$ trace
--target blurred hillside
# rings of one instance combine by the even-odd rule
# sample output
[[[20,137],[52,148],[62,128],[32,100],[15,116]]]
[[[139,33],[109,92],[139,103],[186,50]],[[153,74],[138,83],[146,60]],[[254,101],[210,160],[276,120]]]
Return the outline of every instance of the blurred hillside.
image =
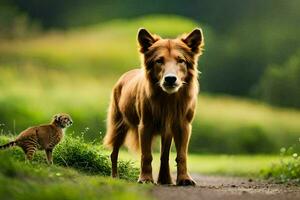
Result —
[[[201,86],[202,91],[256,98],[275,105],[300,108],[299,84],[300,80],[299,59],[300,31],[299,27],[300,11],[300,2],[296,0],[283,1],[279,0],[246,0],[242,1],[234,0],[223,0],[217,1],[201,0],[193,1],[188,3],[177,0],[153,1],[129,0],[125,1],[91,0],[86,1],[80,0],[68,0],[64,1],[52,0],[39,1],[33,0],[2,0],[0,4],[0,37],[5,38],[36,37],[37,34],[43,34],[43,30],[72,29],[93,24],[102,25],[113,19],[120,20],[127,20],[148,14],[167,14],[184,16],[193,20],[194,27],[200,25],[204,30],[206,42],[206,51],[201,62],[202,69]],[[135,43],[135,31],[125,33],[131,36],[131,41],[125,41],[120,38],[118,47],[120,51],[116,51],[115,45],[107,51],[113,50],[122,60],[136,55],[128,53],[125,57],[127,45]],[[164,29],[172,31],[178,24],[167,24]],[[92,35],[90,41],[94,38],[109,37],[109,33],[105,35]],[[156,32],[154,20],[151,26],[143,25],[154,32]],[[97,52],[88,59],[91,64],[96,60]],[[138,64],[138,62],[132,62],[133,58],[123,64]],[[117,69],[116,64],[110,62],[108,65]],[[115,29],[110,31],[118,31],[118,24],[114,23]],[[76,56],[82,57],[85,52],[76,54]],[[60,52],[64,51],[63,47],[58,47]],[[80,64],[74,60],[75,65]],[[97,62],[93,67],[97,68]],[[39,52],[41,58],[43,53]],[[75,57],[71,53],[70,57]]]
[[[296,0],[283,1],[279,0],[221,0],[217,1],[199,0],[188,3],[176,0],[155,1],[128,0],[124,1],[92,0],[68,0],[64,1],[52,0],[39,1],[35,0],[0,0],[0,133],[17,133],[31,125],[48,122],[53,114],[60,112],[66,112],[71,114],[75,122],[68,132],[73,132],[77,135],[84,134],[87,140],[101,140],[105,131],[105,121],[111,88],[121,74],[130,69],[140,67],[140,62],[137,47],[136,35],[138,28],[143,27],[164,37],[174,37],[198,27],[203,28],[205,39],[205,51],[199,62],[201,90],[197,114],[193,126],[193,134],[190,147],[192,152],[225,153],[273,153],[283,146],[291,146],[297,142],[300,132],[300,85],[300,40],[299,36],[300,2]],[[279,106],[286,108],[272,107]]]
[[[138,27],[148,27],[148,29],[165,37],[175,37],[181,33],[191,31],[195,26],[200,26],[205,30],[207,49],[201,59],[199,68],[203,72],[200,83],[204,85],[206,73],[204,69],[213,58],[208,55],[210,47],[213,43],[211,39],[213,34],[210,28],[184,17],[165,15],[151,15],[144,17],[127,20],[114,20],[99,24],[77,29],[49,31],[34,37],[19,37],[12,39],[2,39],[0,45],[0,132],[16,134],[29,126],[48,122],[53,114],[60,112],[70,113],[74,120],[74,125],[66,132],[78,135],[84,134],[86,140],[100,140],[105,132],[105,119],[111,90],[120,75],[127,70],[141,66],[137,49],[136,34]],[[300,130],[300,112],[292,109],[279,109],[259,102],[217,95],[217,96],[202,92],[199,98],[199,104],[196,117],[193,124],[193,133],[190,148],[191,152],[222,153],[275,153],[283,146],[291,146],[298,141]],[[295,65],[287,63],[288,67],[294,73],[290,65]]]

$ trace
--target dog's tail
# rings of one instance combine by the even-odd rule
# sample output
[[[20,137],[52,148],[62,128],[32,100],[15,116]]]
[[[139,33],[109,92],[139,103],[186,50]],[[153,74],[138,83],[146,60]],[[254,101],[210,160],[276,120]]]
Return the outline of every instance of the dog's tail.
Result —
[[[16,145],[16,141],[11,141],[13,142],[10,142],[6,144],[0,146],[0,150],[6,149],[12,147]]]
[[[139,146],[139,140],[137,132],[135,131],[130,130],[129,126],[124,122],[123,117],[118,105],[119,98],[121,93],[120,88],[116,87],[117,88],[114,88],[108,112],[107,121],[107,131],[103,141],[104,146],[108,147],[109,148],[120,148],[120,147],[124,142],[128,148],[132,150],[137,151]]]
[[[135,152],[139,152],[140,150],[139,135],[137,130],[130,130],[127,134],[126,138],[125,139],[125,144],[128,149],[133,151]]]

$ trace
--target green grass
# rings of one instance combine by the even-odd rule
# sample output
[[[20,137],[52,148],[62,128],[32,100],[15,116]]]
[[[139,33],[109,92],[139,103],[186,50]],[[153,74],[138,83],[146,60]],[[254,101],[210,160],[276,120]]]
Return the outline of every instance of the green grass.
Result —
[[[194,155],[189,156],[189,161],[190,171],[207,174],[215,174],[231,176],[260,177],[262,170],[269,167],[270,163],[274,163],[278,162],[278,156],[272,155],[206,155],[202,156]]]
[[[263,171],[274,165],[279,163],[281,157],[276,155],[210,155],[192,154],[192,153],[188,155],[188,168],[191,173],[211,174],[235,176],[261,176]],[[53,155],[55,164],[60,166],[74,169],[82,173],[90,175],[95,175],[110,176],[110,161],[109,157],[110,151],[104,149],[98,142],[90,143],[84,142],[82,137],[78,137],[66,136],[62,142],[55,148]],[[122,150],[119,157],[119,168],[120,178],[133,182],[137,180],[140,164],[140,158],[139,154]],[[10,152],[10,153],[16,161],[24,161],[24,156],[22,150],[16,147],[5,151]],[[155,174],[158,174],[158,172],[160,161],[160,156],[158,152],[154,152],[153,157],[153,169]],[[41,163],[45,165],[46,163],[44,152],[39,151],[34,158],[34,163]],[[172,172],[176,172],[176,164],[175,160],[176,154],[173,150],[170,156],[170,166]],[[2,135],[0,138],[0,145],[12,139]]]
[[[137,48],[136,34],[139,27],[146,27],[151,31],[167,37],[173,37],[184,32],[188,32],[200,24],[185,18],[174,16],[149,16],[130,20],[117,20],[89,27],[66,31],[52,31],[31,39],[13,40],[0,41],[0,131],[16,134],[29,126],[48,122],[55,113],[62,112],[67,112],[74,118],[74,124],[68,131],[79,135],[84,131],[86,140],[91,141],[95,139],[100,141],[105,133],[105,122],[110,93],[114,83],[123,72],[140,66],[139,56]],[[296,110],[275,108],[255,101],[224,96],[212,96],[202,93],[199,97],[197,112],[193,125],[193,132],[190,147],[191,152],[200,153],[246,154],[251,153],[276,153],[282,147],[292,146],[297,140],[300,130],[300,112]],[[172,29],[169,28],[171,24],[176,24]],[[200,71],[203,66],[200,58]]]
[[[263,173],[264,177],[270,179],[274,180],[280,183],[286,183],[288,182],[293,183],[300,184],[300,168],[299,170],[300,162],[300,158],[297,156],[292,157],[294,158],[285,159],[281,159],[279,163],[274,164],[270,167],[264,170]]]
[[[274,163],[269,167],[263,170],[263,177],[268,178],[280,183],[294,183],[299,185],[300,183],[300,158],[299,154],[295,152],[294,148],[290,148],[286,149],[287,148],[282,148],[281,151],[281,157],[279,161],[279,162]]]
[[[120,179],[114,180],[109,177],[110,171],[110,162],[108,156],[109,152],[96,143],[85,143],[81,137],[74,138],[70,136],[66,136],[63,142],[58,145],[54,152],[54,165],[50,166],[46,164],[44,152],[39,151],[35,156],[33,161],[29,163],[24,161],[24,155],[20,148],[16,147],[9,149],[0,152],[0,199],[16,199],[21,200],[38,199],[42,196],[45,199],[57,199],[59,194],[59,199],[108,199],[140,199],[141,195],[145,199],[151,199],[150,192],[151,186],[140,185],[136,184],[139,164],[139,155],[121,151],[119,165]],[[249,155],[204,155],[190,154],[188,158],[188,167],[191,174],[196,173],[214,175],[239,176],[260,178],[264,177],[271,178],[278,178],[277,174],[266,173],[272,166],[280,164],[279,160],[280,156],[264,155],[257,155],[253,156]],[[157,176],[159,167],[159,153],[154,153],[153,167],[155,176]],[[171,172],[176,173],[175,153],[173,152],[170,157]],[[4,143],[12,139],[2,135],[0,138],[0,144]],[[273,168],[273,172],[279,172],[277,169]],[[290,173],[295,173],[290,171],[287,167],[286,170]]]
[[[53,159],[56,164],[62,166],[75,169],[90,175],[95,175],[110,176],[111,170],[111,164],[109,156],[109,152],[103,149],[100,144],[85,143],[82,137],[73,137],[69,135],[64,138],[63,141],[56,146],[53,152]],[[136,181],[138,176],[138,169],[134,167],[131,161],[119,160],[119,174],[120,178],[130,181]],[[15,159],[20,161],[24,161],[25,156],[21,148],[14,148],[9,150]],[[38,151],[34,157],[34,162],[46,164],[45,155],[44,151]],[[4,144],[13,139],[3,135],[0,138],[0,143]]]
[[[91,176],[69,168],[58,167],[57,165],[50,166],[41,163],[25,164],[24,161],[20,161],[13,159],[10,152],[0,152],[0,199],[4,199],[8,200],[13,199],[19,200],[40,199],[40,198],[47,199],[68,199],[73,200],[92,199],[131,199],[140,199],[141,194],[147,199],[151,199],[147,196],[148,191],[147,187],[124,181],[118,180],[114,180],[110,178],[101,176]]]
[[[278,164],[280,161],[280,156],[274,155],[214,155],[188,154],[188,168],[191,173],[195,173],[211,175],[237,176],[250,177],[258,177],[262,178],[266,170],[274,164]],[[139,155],[125,151],[120,152],[120,159],[128,159],[132,160],[135,166],[139,168]],[[158,174],[160,159],[159,153],[154,153],[153,156],[153,162],[152,162],[154,174]],[[172,152],[170,156],[170,165],[172,173],[176,173],[176,164],[175,160],[176,156],[176,153]]]
[[[134,167],[130,161],[121,160],[119,164],[120,179],[114,180],[109,177],[111,169],[108,152],[103,150],[101,146],[90,143],[85,143],[81,137],[74,138],[68,135],[61,144],[57,146],[54,151],[54,165],[50,166],[46,164],[44,152],[40,151],[35,155],[32,162],[25,162],[22,150],[18,147],[14,147],[0,152],[0,199],[16,199],[20,200],[39,199],[43,196],[43,199],[106,199],[140,199],[141,194],[148,200],[148,186],[142,186],[136,184],[138,169]],[[0,143],[2,144],[10,140],[6,135],[0,137]]]

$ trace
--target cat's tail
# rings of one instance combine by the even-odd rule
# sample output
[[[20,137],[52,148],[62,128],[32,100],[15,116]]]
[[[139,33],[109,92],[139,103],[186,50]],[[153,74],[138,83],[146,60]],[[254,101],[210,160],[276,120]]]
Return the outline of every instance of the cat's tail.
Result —
[[[12,147],[16,145],[16,141],[11,141],[13,142],[10,142],[6,144],[0,146],[0,150],[6,149]]]

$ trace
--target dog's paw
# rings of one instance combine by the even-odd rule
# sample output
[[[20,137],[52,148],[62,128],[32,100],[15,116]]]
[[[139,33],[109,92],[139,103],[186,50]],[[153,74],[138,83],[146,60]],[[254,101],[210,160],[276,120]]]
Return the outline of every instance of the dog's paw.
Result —
[[[140,179],[139,178],[138,183],[143,184],[154,184],[154,181],[150,179]]]
[[[119,177],[117,173],[112,173],[111,176],[113,178],[118,178]]]
[[[153,184],[154,182],[153,178],[150,176],[140,176],[139,180],[138,178],[138,183],[145,184],[153,183],[151,184]]]
[[[171,177],[159,177],[157,181],[157,184],[162,185],[173,185],[173,183]]]
[[[179,186],[195,186],[196,184],[196,183],[193,179],[189,178],[184,178],[182,179],[178,179],[176,185]]]

